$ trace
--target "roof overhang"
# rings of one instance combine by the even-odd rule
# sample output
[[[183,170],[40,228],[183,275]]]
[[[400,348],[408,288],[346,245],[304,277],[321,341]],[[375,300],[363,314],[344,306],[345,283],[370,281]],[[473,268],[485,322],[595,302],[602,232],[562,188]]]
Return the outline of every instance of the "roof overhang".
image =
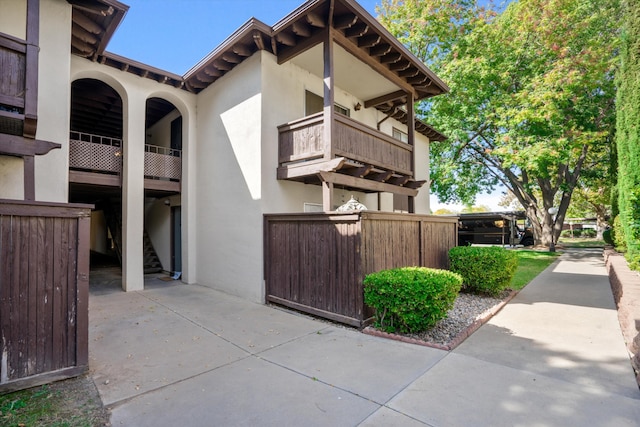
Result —
[[[191,69],[183,77],[104,51],[104,47],[128,10],[127,6],[115,0],[67,0],[73,7],[73,26],[72,49],[73,53],[116,68],[196,93],[205,89],[257,51],[264,50],[276,56],[280,64],[289,61],[305,63],[305,67],[312,67],[310,58],[319,56],[309,54],[326,39],[330,30],[332,40],[350,55],[352,65],[360,61],[359,67],[368,68],[369,74],[378,74],[378,86],[384,89],[377,93],[363,94],[366,108],[373,107],[407,125],[407,111],[401,107],[406,104],[409,95],[416,101],[449,92],[448,86],[394,37],[372,16],[353,0],[309,0],[293,11],[272,27],[254,18],[250,19]],[[446,137],[420,120],[415,120],[415,130],[433,141],[444,141]],[[348,83],[344,89],[350,89],[354,84]],[[352,78],[354,73],[341,73]]]
[[[129,8],[130,7],[116,0],[66,0],[73,6],[72,17],[72,32],[71,47],[74,54],[94,60],[103,53],[107,45]]]

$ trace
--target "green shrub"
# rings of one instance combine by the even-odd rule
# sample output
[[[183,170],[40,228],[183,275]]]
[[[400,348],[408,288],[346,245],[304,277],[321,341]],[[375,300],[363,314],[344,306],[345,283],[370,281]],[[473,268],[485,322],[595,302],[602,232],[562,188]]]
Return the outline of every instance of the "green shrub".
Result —
[[[489,247],[460,246],[452,248],[449,252],[450,270],[463,276],[463,289],[470,292],[494,295],[498,295],[510,285],[518,265],[518,257],[516,253],[497,246]]]
[[[596,230],[592,229],[583,229],[582,232],[582,237],[587,238],[594,238],[598,235],[597,234]]]
[[[626,242],[625,235],[620,216],[619,215],[614,218],[612,234],[614,245],[617,251],[622,252],[626,252]]]
[[[613,246],[614,242],[613,243],[612,230],[609,228],[607,228],[603,233],[603,239],[607,245],[609,245]]]
[[[422,331],[434,325],[440,320],[446,317],[447,312],[451,309],[458,294],[462,283],[462,277],[449,271],[419,267],[405,267],[388,270],[384,270],[367,275],[364,281],[364,293],[365,303],[375,310],[375,326],[385,331],[390,332],[410,333]]]

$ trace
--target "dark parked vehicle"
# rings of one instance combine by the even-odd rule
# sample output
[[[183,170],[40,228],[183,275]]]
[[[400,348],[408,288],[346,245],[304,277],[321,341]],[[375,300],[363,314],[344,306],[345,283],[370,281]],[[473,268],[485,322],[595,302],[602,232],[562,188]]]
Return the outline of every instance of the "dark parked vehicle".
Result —
[[[519,244],[525,246],[532,246],[534,243],[534,238],[530,229],[526,227],[518,227],[518,220],[523,220],[525,217],[523,212],[507,212],[497,213],[492,212],[488,213],[479,213],[459,214],[458,245],[461,246],[475,244],[508,245],[514,246]]]

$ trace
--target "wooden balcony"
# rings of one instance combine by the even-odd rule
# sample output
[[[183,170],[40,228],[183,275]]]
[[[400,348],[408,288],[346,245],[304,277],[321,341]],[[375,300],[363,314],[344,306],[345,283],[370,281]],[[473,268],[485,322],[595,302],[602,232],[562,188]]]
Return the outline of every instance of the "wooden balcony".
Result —
[[[278,179],[294,180],[309,183],[319,183],[325,179],[341,186],[367,192],[384,191],[414,196],[424,181],[415,181],[413,167],[413,147],[343,115],[335,114],[333,140],[328,142],[324,142],[324,116],[319,113],[279,126],[279,158]]]
[[[70,183],[89,184],[103,186],[122,186],[123,157],[122,140],[115,138],[72,131],[70,135],[70,156],[69,160],[70,176]],[[145,149],[144,172],[145,179],[144,187],[148,190],[164,191],[177,193],[181,191],[180,183],[182,170],[181,150],[167,148],[146,144]]]
[[[9,35],[0,33],[0,63],[2,67],[0,74],[0,133],[35,138],[36,119],[35,110],[37,104],[37,81],[32,80],[37,78],[37,56],[29,55],[29,46],[27,42]]]

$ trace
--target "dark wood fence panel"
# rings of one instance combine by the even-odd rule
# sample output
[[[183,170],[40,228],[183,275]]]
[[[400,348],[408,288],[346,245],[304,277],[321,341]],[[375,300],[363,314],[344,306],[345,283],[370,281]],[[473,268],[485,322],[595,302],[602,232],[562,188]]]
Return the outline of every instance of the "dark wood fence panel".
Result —
[[[88,291],[90,206],[11,201],[0,201],[0,344],[1,348],[0,371],[0,392],[7,392],[77,375],[85,371],[88,365]]]
[[[352,283],[361,275],[359,255],[359,224],[356,216],[299,215],[291,217],[267,216],[265,220],[265,253],[270,254],[265,259],[265,274],[268,283],[267,300],[334,320],[350,323],[349,319],[356,318],[362,314],[362,296],[351,287],[344,285]]]
[[[449,269],[449,259],[448,254],[449,250],[457,245],[457,231],[458,223],[456,218],[454,222],[448,221],[443,221],[433,222],[425,221],[421,222],[421,233],[422,237],[421,248],[422,258],[421,265],[427,267]]]
[[[457,219],[405,214],[393,214],[374,212],[339,214],[299,214],[265,215],[264,233],[266,300],[318,316],[360,327],[371,317],[372,312],[364,303],[362,280],[366,274],[383,269],[405,266],[424,266],[444,268],[448,265],[447,251],[456,244],[457,228]]]
[[[381,270],[405,266],[413,266],[420,265],[420,223],[416,221],[399,221],[397,217],[385,219],[363,219],[363,253],[364,275]]]

